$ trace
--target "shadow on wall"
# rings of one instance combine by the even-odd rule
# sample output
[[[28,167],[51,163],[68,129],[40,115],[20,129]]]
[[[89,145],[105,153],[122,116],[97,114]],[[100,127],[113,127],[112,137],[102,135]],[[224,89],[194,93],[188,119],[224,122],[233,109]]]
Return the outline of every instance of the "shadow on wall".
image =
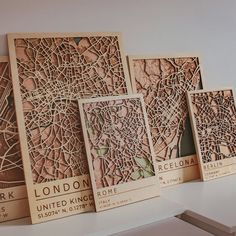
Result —
[[[8,54],[7,38],[6,34],[1,34],[0,37],[0,56],[8,56],[9,52]]]

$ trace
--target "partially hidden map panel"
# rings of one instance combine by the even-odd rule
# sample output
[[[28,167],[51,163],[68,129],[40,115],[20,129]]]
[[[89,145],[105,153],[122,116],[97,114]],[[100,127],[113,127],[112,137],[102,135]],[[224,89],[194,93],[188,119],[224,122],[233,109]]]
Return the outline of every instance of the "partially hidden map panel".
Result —
[[[17,62],[17,66],[21,96],[23,107],[24,117],[29,154],[32,168],[34,183],[41,183],[64,178],[72,177],[88,173],[87,162],[84,147],[80,121],[77,101],[74,99],[96,97],[109,95],[128,94],[128,87],[126,77],[126,72],[123,64],[120,50],[119,37],[115,35],[108,36],[56,37],[33,37],[27,38],[27,35],[21,38],[17,37],[14,41]]]
[[[88,169],[83,140],[80,121],[78,118],[79,116],[79,112],[77,103],[72,101],[60,99],[56,100],[40,99],[34,99],[33,104],[39,104],[33,107],[37,109],[32,109],[27,115],[30,126],[27,126],[28,130],[29,150],[31,157],[33,179],[36,183],[47,182],[51,180],[62,179],[81,175],[88,174]],[[40,122],[40,126],[36,122],[33,127],[30,121],[32,120]],[[34,113],[34,119],[32,116]]]
[[[87,139],[89,150],[87,150],[90,154],[92,161],[94,175],[97,189],[117,185],[150,177],[155,175],[150,145],[143,113],[143,108],[141,104],[140,98],[123,98],[125,99],[112,100],[108,101],[88,102],[83,104],[83,111],[86,125]]]
[[[24,177],[22,161],[21,157],[19,140],[14,103],[12,88],[12,84],[9,67],[9,64],[7,60],[0,60],[0,189],[2,189],[24,185]]]
[[[190,91],[198,89],[202,87],[199,61],[197,57],[177,57],[175,58],[150,58],[145,59],[139,58],[135,58],[130,61],[133,71],[132,84],[134,91],[143,94],[151,132],[152,138],[157,161],[163,161],[195,154],[194,146],[187,105],[186,94],[185,96],[186,91]]]
[[[223,90],[219,91],[213,91],[197,93],[190,93],[190,104],[192,108],[193,114],[192,118],[196,126],[196,134],[198,138],[202,162],[205,163],[217,161],[234,157],[236,157],[236,110],[232,90]]]

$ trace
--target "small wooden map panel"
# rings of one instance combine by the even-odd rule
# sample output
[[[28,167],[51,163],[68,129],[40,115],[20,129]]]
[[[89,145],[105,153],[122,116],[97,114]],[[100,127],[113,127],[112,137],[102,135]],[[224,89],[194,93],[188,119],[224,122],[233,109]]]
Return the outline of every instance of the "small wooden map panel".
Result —
[[[154,163],[154,153],[152,147],[152,143],[143,100],[141,93],[140,95],[131,95],[112,97],[88,99],[79,101],[81,118],[86,147],[87,155],[95,200],[96,210],[99,211],[116,207],[159,195],[159,185]]]
[[[200,165],[202,178],[204,181],[231,174],[236,173],[236,159],[235,161],[236,153],[236,109],[232,89],[225,89],[223,90],[201,91],[191,92],[188,93],[188,100],[194,134],[195,136],[195,143]]]
[[[18,132],[15,113],[14,101],[12,89],[12,83],[10,74],[8,57],[0,57],[0,222],[24,217],[29,215],[28,203],[26,189],[24,179],[23,166],[21,156]]]
[[[159,172],[161,186],[165,186],[185,182],[199,177],[199,175],[192,134],[188,113],[186,97],[185,92],[198,89],[202,87],[201,75],[200,71],[199,60],[197,57],[166,57],[164,58],[144,56],[130,56],[129,63],[133,92],[141,93],[143,94],[154,147],[155,154]]]
[[[21,147],[23,151],[23,159],[29,198],[32,222],[35,223],[83,212],[93,210],[94,206],[89,174],[81,128],[77,99],[129,93],[130,89],[127,70],[122,50],[119,33],[68,33],[64,34],[36,33],[34,34],[8,34],[10,56],[13,76],[13,87],[15,98],[18,122],[20,126]],[[57,202],[61,203],[55,206]]]

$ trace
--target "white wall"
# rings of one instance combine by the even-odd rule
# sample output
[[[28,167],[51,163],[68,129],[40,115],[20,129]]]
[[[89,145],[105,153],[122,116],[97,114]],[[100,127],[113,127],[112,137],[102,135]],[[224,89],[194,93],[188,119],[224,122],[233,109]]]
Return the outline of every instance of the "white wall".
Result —
[[[236,80],[235,76],[236,62],[236,0],[144,0],[0,0],[0,55],[8,54],[7,49],[5,34],[9,32],[68,32],[111,31],[121,31],[123,34],[123,41],[126,54],[185,54],[198,53],[202,58],[202,67],[204,71],[204,81],[205,87],[210,87],[231,86],[236,88]]]

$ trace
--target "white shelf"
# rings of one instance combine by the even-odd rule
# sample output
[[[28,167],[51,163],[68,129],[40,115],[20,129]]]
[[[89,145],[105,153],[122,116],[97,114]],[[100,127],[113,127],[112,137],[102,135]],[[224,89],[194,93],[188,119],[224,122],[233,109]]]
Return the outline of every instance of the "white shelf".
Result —
[[[88,235],[92,236],[96,235],[107,235],[116,233],[142,226],[142,230],[149,224],[159,225],[160,221],[184,213],[186,215],[206,223],[214,228],[224,232],[231,233],[236,232],[236,175],[226,177],[217,179],[207,182],[196,181],[183,184],[177,185],[162,189],[161,197],[147,200],[110,210],[98,213],[87,213],[73,216],[36,225],[30,225],[29,218],[4,223],[0,225],[0,234],[6,236],[14,235],[16,231],[18,236],[34,236],[54,234],[58,236],[65,235]]]
[[[150,236],[174,236],[172,235],[179,236],[187,235],[196,236],[209,236],[213,235],[199,228],[188,223],[177,218],[173,217],[168,219],[157,222],[134,229],[116,234],[113,236],[141,236],[145,235]]]
[[[0,234],[6,236],[11,236],[17,234],[17,236],[34,236],[49,235],[64,236],[77,235],[81,236],[84,235],[97,236],[102,235],[102,236],[116,233],[165,219],[169,218],[182,213],[185,209],[182,205],[169,201],[162,197],[158,197],[117,208],[98,213],[86,213],[48,222],[35,225],[29,225],[31,221],[27,218],[19,220],[7,222],[0,225]]]
[[[196,181],[178,185],[170,187],[163,189],[161,194],[166,198],[184,205],[186,209],[185,214],[208,224],[222,231],[230,233],[236,232],[236,175],[229,176],[213,180],[206,182]]]

